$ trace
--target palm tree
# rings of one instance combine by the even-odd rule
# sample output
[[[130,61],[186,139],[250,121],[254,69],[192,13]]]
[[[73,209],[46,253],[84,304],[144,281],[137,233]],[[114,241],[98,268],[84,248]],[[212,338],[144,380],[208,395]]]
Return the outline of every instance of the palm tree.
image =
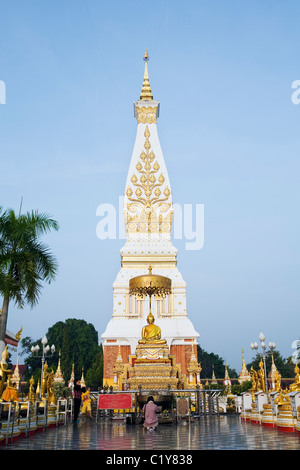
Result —
[[[58,265],[56,260],[47,246],[40,241],[40,237],[50,231],[51,229],[58,230],[58,223],[46,214],[41,214],[36,211],[29,213],[16,215],[12,209],[3,210],[0,206],[0,294],[3,298],[3,304],[0,316],[0,355],[5,347],[5,338],[9,304],[12,300],[19,308],[23,308],[26,302],[32,307],[38,302],[42,287],[42,281],[51,282],[55,277]]]

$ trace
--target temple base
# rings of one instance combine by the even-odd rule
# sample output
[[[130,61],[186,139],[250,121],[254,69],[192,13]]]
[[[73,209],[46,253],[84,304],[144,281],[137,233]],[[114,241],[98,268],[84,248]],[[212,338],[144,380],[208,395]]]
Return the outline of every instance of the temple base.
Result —
[[[175,357],[171,355],[167,343],[147,343],[145,344],[138,344],[136,348],[135,355],[129,356],[129,364],[125,364],[124,372],[122,379],[122,387],[131,390],[135,390],[139,389],[146,390],[155,390],[178,389],[185,377],[181,375],[181,370],[180,365],[176,364]]]

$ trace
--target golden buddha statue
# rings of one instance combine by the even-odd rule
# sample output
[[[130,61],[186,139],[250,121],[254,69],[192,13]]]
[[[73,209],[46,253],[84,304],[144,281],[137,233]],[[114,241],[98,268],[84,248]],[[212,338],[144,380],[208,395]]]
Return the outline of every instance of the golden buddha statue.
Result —
[[[154,320],[155,320],[151,312],[151,310],[147,318],[148,325],[144,326],[142,330],[142,339],[137,342],[140,344],[150,343],[161,344],[166,344],[166,340],[162,339],[161,338],[161,331],[160,327],[154,324]]]
[[[295,381],[289,386],[290,391],[300,391],[300,371],[298,366],[297,363],[294,370],[295,374]]]
[[[47,392],[47,396],[49,404],[54,404],[55,402],[55,398],[53,390],[54,376],[54,372],[52,371],[48,374],[47,379],[47,386],[46,384]]]
[[[0,397],[2,394],[3,390],[5,381],[7,380],[8,381],[12,374],[12,370],[8,369],[8,366],[7,361],[9,354],[8,356],[7,346],[6,346],[2,354],[2,359],[0,363]]]
[[[32,402],[36,401],[35,400],[36,394],[35,396],[34,387],[34,380],[33,375],[29,381],[29,387],[28,400]]]
[[[279,405],[283,405],[290,404],[289,390],[288,389],[282,390],[284,389],[281,389],[278,396],[275,399],[275,403]]]
[[[274,391],[279,392],[281,389],[281,374],[277,371],[279,370],[276,370],[275,375],[275,387]]]
[[[8,379],[6,388],[2,394],[1,399],[7,402],[13,402],[18,401],[19,403],[20,399],[18,397],[17,389],[16,388],[15,384],[13,384],[11,383],[11,379]]]
[[[256,371],[254,369],[252,365],[250,371],[250,372],[252,384],[252,388],[251,389],[254,395],[258,390],[258,375]]]
[[[41,395],[42,399],[46,399],[47,387],[48,371],[47,373],[48,367],[48,365],[46,361],[43,367],[43,371],[41,383]]]
[[[265,378],[264,365],[262,359],[259,364],[259,370],[258,375],[260,379],[260,390],[263,390],[261,391],[266,392],[266,385]]]

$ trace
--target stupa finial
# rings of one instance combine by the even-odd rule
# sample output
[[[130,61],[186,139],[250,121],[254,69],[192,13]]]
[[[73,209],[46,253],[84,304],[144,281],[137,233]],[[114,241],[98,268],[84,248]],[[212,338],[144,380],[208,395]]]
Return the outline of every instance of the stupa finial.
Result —
[[[148,70],[147,64],[149,60],[149,56],[146,48],[145,52],[143,60],[144,60],[145,64],[144,77],[142,89],[140,97],[140,100],[144,100],[148,101],[149,100],[153,100],[153,96],[151,90],[149,79]]]

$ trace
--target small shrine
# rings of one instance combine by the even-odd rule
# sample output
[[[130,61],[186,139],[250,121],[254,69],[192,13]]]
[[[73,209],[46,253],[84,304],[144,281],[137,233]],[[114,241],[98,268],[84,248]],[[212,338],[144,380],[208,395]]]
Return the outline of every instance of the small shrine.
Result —
[[[54,376],[54,382],[65,383],[65,382],[62,371],[61,372],[61,367],[60,358],[61,354],[59,352],[59,357],[58,366],[56,372]]]
[[[15,383],[18,391],[20,389],[20,385],[21,379],[19,368],[19,357],[17,357],[17,362],[11,378],[12,383]]]
[[[274,358],[272,354],[272,363],[271,370],[268,376],[269,378],[270,388],[272,391],[276,391],[280,389],[281,377],[281,375],[277,369],[277,368],[274,362]]]
[[[214,364],[213,366],[212,377],[211,384],[217,385],[218,383],[215,375],[214,368]]]
[[[80,381],[80,384],[82,388],[86,387],[86,385],[84,375],[84,369],[82,366],[82,373]]]
[[[227,391],[230,396],[231,394],[231,385],[232,385],[228,370],[227,363],[226,361],[225,364],[225,375],[223,380],[223,384],[226,388]]]
[[[73,390],[75,378],[74,367],[74,362],[72,365],[72,369],[71,376],[68,382],[68,387],[72,388]]]
[[[196,388],[197,386],[201,389],[203,388],[201,384],[200,378],[200,374],[202,370],[201,366],[197,359],[194,345],[192,342],[192,350],[190,360],[187,367],[187,388]]]
[[[151,310],[151,298],[153,294],[162,298],[171,290],[171,280],[164,276],[153,274],[150,265],[148,274],[134,277],[130,281],[130,293],[141,297],[149,295],[149,313],[147,317],[147,324],[142,329],[142,333],[135,350],[135,354],[129,356],[129,361],[126,365],[123,360],[119,344],[118,355],[113,369],[115,390],[128,390],[132,389],[153,390],[181,389],[187,387],[192,388],[198,384],[200,385],[200,374],[201,368],[197,361],[192,344],[192,352],[188,366],[188,377],[182,374],[180,364],[177,364],[174,356],[170,354],[170,349],[166,340],[161,337],[161,328],[155,324],[155,320]]]
[[[239,384],[241,384],[248,381],[251,381],[251,376],[247,369],[245,362],[244,356],[244,352],[242,348],[242,366],[238,379]]]

